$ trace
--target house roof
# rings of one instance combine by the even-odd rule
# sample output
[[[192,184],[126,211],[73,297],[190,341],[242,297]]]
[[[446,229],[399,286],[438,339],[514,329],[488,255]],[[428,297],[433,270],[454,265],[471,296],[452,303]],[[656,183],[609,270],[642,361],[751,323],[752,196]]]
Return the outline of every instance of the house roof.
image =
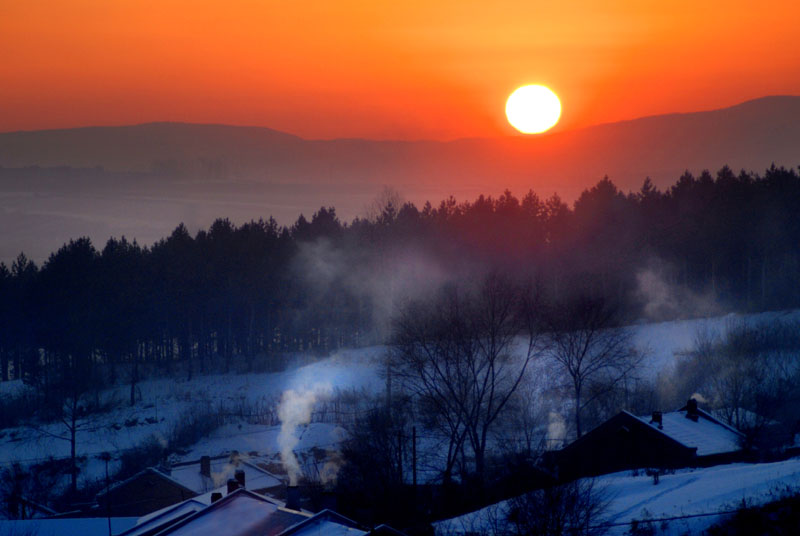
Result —
[[[402,536],[406,536],[404,533],[390,526],[385,524],[381,524],[371,530],[368,534],[371,535],[381,535]]]
[[[698,417],[696,421],[686,417],[688,411],[684,408],[680,410],[662,414],[662,429],[655,423],[651,423],[651,417],[635,417],[654,429],[674,440],[688,447],[695,448],[697,456],[705,456],[733,452],[741,450],[741,439],[744,437],[742,433],[723,423],[701,409],[696,410]]]
[[[307,514],[286,510],[271,500],[245,489],[238,489],[209,506],[156,533],[159,536],[211,535],[216,536],[223,534],[227,536],[276,536],[288,528],[307,518]]]
[[[236,462],[231,462],[230,457],[226,456],[210,460],[210,477],[200,474],[200,461],[173,465],[170,474],[171,478],[197,493],[205,493],[226,484],[228,479],[233,478],[236,470],[240,469],[245,472],[246,488],[253,490],[261,490],[283,485],[282,481],[276,476],[253,464],[241,459]]]
[[[300,522],[280,533],[280,536],[306,536],[323,534],[327,536],[358,536],[368,534],[354,521],[333,511],[327,509],[321,511],[313,516]]]
[[[138,480],[144,477],[157,478],[178,488],[185,492],[189,496],[195,496],[197,493],[177,480],[155,468],[149,467],[135,474],[127,479],[115,483],[97,493],[96,498],[101,499],[110,493],[113,493]]]
[[[207,507],[208,505],[195,499],[189,499],[182,502],[162,509],[142,517],[137,520],[136,525],[132,527],[118,536],[142,536],[156,532]]]

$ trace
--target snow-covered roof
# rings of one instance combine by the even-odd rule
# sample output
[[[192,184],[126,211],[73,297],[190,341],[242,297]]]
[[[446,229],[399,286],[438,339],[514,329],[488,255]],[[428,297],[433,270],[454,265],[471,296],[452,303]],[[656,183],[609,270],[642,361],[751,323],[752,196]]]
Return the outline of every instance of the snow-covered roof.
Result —
[[[148,514],[138,519],[135,526],[118,536],[138,536],[147,533],[157,527],[161,526],[188,516],[203,509],[209,505],[194,499],[190,499]]]
[[[800,481],[800,457],[780,462],[746,464],[740,463],[721,465],[708,468],[679,470],[674,474],[661,475],[659,484],[654,486],[652,478],[643,474],[632,476],[630,470],[592,478],[595,490],[600,490],[601,497],[608,502],[603,516],[598,522],[606,521],[621,524],[609,530],[611,535],[630,534],[630,522],[635,519],[672,518],[675,520],[657,524],[659,534],[701,534],[719,519],[713,512],[728,511],[739,506],[744,501],[749,505],[758,505],[775,500],[776,490],[792,488]],[[507,528],[513,531],[513,527],[506,524],[513,501],[507,500],[461,516],[433,523],[435,534],[442,536],[491,533],[498,533]],[[682,519],[681,516],[698,516]]]
[[[238,489],[216,502],[158,533],[160,535],[186,536],[190,535],[201,536],[218,536],[222,534],[229,536],[263,536],[278,535],[286,529],[307,518],[307,514],[286,510],[274,502],[262,496],[244,489]]]
[[[361,529],[357,523],[335,512],[326,509],[307,519],[300,522],[281,533],[280,536],[307,536],[323,534],[327,536],[360,536],[368,533]]]
[[[651,423],[651,417],[636,417],[650,426],[685,446],[695,448],[697,456],[705,456],[733,452],[741,450],[741,440],[743,435],[731,427],[724,424],[702,410],[697,409],[697,421],[686,417],[686,410],[665,413],[661,414],[663,427],[659,429],[657,423]]]
[[[200,474],[200,461],[173,465],[170,474],[171,478],[197,493],[204,493],[225,485],[228,479],[234,478],[236,469],[244,470],[245,475],[245,488],[253,490],[260,490],[284,485],[282,481],[277,477],[255,465],[241,459],[236,462],[232,462],[229,456],[210,460],[210,477]]]

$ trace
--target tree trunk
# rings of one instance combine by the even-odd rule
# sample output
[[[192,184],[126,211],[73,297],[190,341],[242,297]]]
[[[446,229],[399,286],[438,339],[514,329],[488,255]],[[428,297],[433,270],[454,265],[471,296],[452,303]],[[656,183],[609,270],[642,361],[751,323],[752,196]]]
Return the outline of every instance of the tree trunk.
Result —
[[[78,474],[76,459],[76,442],[77,420],[77,396],[73,401],[72,405],[70,433],[70,444],[71,450],[70,454],[71,464],[71,491],[73,498],[77,493],[77,472]]]
[[[575,392],[576,396],[575,401],[575,421],[577,438],[580,438],[582,436],[581,423],[581,387],[578,385],[576,385]]]
[[[133,354],[133,359],[131,375],[130,396],[130,405],[133,406],[135,405],[135,390],[136,384],[138,380],[138,370],[139,354],[141,350],[141,345],[137,343],[137,347],[135,352]]]

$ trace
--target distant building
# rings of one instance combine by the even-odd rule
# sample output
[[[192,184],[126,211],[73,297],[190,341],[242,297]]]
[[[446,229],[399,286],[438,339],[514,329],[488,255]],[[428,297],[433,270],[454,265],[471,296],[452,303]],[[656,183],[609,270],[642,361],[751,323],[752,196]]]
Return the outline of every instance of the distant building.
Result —
[[[121,482],[114,484],[96,496],[98,507],[91,511],[91,515],[104,516],[108,513],[113,517],[142,516],[208,492],[226,487],[229,480],[236,480],[239,487],[261,492],[266,492],[283,487],[282,481],[277,477],[255,465],[246,461],[235,452],[229,455],[212,458],[204,456],[198,461],[175,464],[168,470],[149,468]]]
[[[741,457],[744,435],[697,407],[696,401],[692,399],[678,411],[668,413],[654,412],[651,417],[638,417],[626,411],[618,414],[567,446],[558,453],[557,460],[560,478],[567,479],[604,474],[633,468],[672,468],[692,466],[706,466],[734,461]]]
[[[205,493],[225,485],[229,479],[241,479],[241,486],[253,491],[264,493],[274,489],[283,488],[284,484],[281,479],[253,463],[249,462],[235,451],[228,455],[216,457],[203,456],[197,461],[172,464],[169,474],[171,478],[199,494]]]

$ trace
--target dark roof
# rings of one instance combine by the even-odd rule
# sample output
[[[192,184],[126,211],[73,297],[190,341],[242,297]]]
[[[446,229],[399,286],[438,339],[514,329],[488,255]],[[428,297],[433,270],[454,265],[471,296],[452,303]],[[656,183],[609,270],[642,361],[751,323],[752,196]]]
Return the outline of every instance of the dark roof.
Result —
[[[622,422],[646,431],[654,436],[659,438],[681,449],[687,449],[692,451],[696,451],[696,447],[691,447],[680,442],[659,430],[654,426],[648,426],[646,422],[632,414],[624,410],[594,428],[563,448],[561,452],[568,452],[582,446],[587,443],[591,444],[597,434],[603,432],[606,428],[618,426],[620,422]]]
[[[195,491],[185,486],[176,480],[155,468],[149,467],[122,481],[117,482],[111,485],[97,493],[96,498],[100,500],[110,493],[113,493],[144,477],[156,478],[184,491],[189,498],[198,495]]]

